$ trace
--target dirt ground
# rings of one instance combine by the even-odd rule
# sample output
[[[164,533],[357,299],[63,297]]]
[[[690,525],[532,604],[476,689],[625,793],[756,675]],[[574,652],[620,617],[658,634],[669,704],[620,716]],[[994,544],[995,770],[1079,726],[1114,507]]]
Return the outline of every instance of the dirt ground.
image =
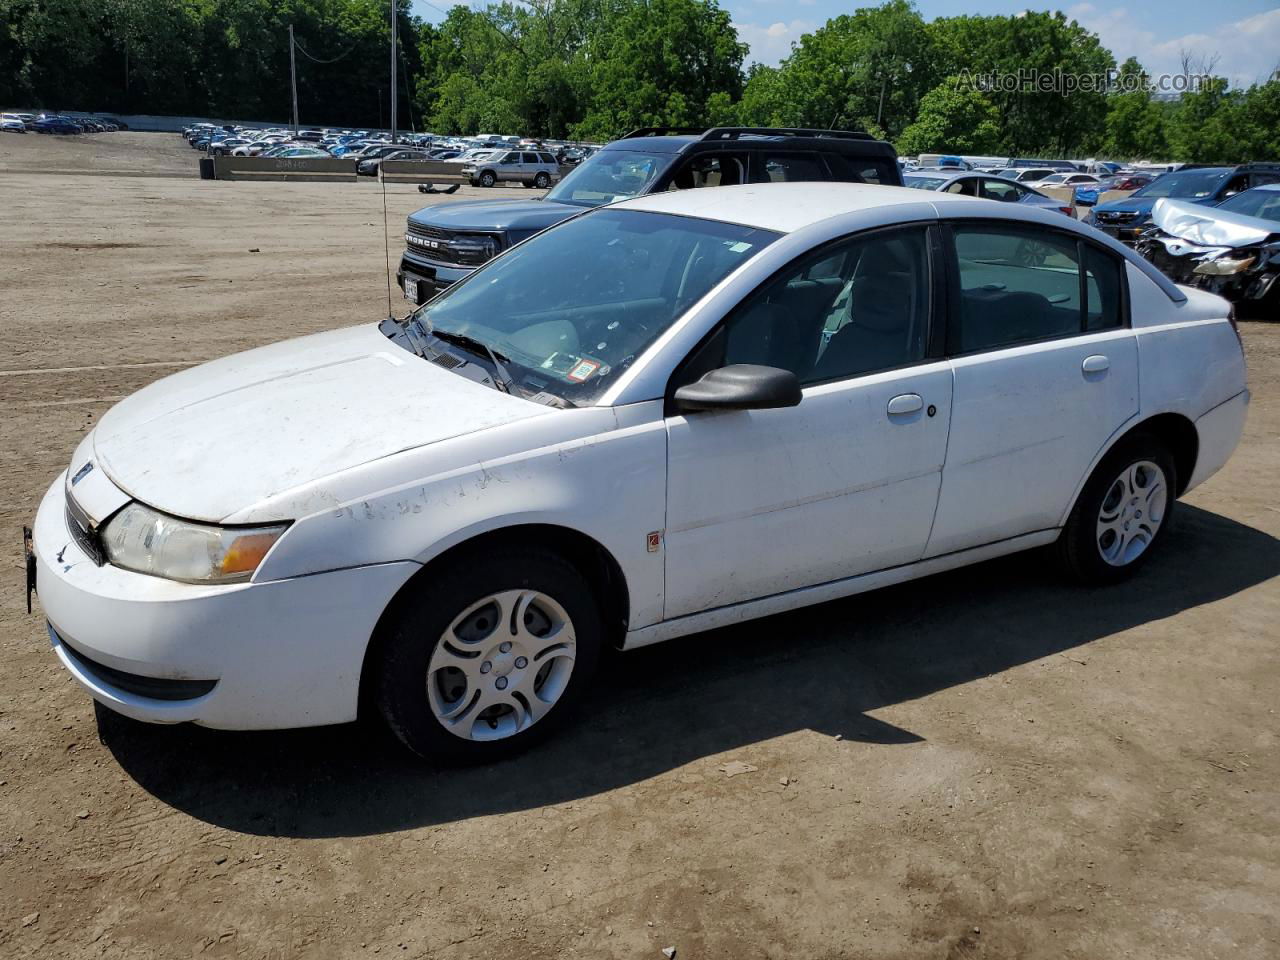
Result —
[[[2,957],[660,958],[662,947],[696,958],[1098,958],[1271,960],[1280,955],[1280,541],[1280,326],[1244,325],[1254,399],[1245,441],[1226,469],[1187,499],[1160,555],[1125,588],[1093,591],[1065,586],[1038,555],[1023,556],[629,654],[606,666],[580,723],[544,748],[496,767],[440,772],[419,767],[372,724],[265,735],[148,727],[96,712],[51,656],[39,612],[25,614],[18,533],[79,439],[112,402],[180,366],[294,335],[380,318],[387,312],[381,196],[377,184],[268,184],[200,182],[193,153],[175,136],[120,133],[73,138],[0,135],[0,530],[11,536],[0,579],[0,949]],[[427,199],[402,185],[387,190],[391,255],[397,257],[404,216]]]

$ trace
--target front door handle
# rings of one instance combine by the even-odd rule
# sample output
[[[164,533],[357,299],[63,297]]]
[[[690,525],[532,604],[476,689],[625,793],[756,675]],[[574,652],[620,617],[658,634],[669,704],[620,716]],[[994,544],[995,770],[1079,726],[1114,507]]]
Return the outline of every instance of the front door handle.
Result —
[[[923,400],[918,394],[910,393],[893,397],[888,403],[886,412],[890,415],[902,415],[914,413],[920,411],[923,406]]]
[[[1108,370],[1110,365],[1109,358],[1103,355],[1092,355],[1085,358],[1082,363],[1082,371],[1086,374],[1093,374],[1102,373]]]

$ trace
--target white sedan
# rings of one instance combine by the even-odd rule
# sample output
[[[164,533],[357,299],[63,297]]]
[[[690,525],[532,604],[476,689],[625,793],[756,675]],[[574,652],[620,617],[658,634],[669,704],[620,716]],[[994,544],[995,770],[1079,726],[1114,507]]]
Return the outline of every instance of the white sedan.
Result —
[[[441,760],[490,758],[543,736],[572,713],[605,647],[633,648],[1049,544],[1077,579],[1117,582],[1143,564],[1164,539],[1178,497],[1220,469],[1239,442],[1249,397],[1241,345],[1223,299],[1172,284],[1132,251],[1060,214],[986,200],[867,185],[784,183],[653,194],[578,216],[514,247],[403,320],[356,326],[241,353],[158,381],[109,410],[47,491],[34,524],[33,574],[55,653],[77,682],[105,706],[141,720],[255,730],[348,722],[369,703],[413,751]]]

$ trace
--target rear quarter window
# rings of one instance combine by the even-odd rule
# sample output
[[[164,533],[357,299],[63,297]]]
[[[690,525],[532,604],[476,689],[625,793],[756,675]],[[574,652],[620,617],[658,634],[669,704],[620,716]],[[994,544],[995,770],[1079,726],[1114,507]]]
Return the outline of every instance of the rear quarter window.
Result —
[[[825,156],[833,180],[846,182],[888,185],[900,185],[900,176],[895,160],[876,158],[861,158],[851,155],[831,152]]]

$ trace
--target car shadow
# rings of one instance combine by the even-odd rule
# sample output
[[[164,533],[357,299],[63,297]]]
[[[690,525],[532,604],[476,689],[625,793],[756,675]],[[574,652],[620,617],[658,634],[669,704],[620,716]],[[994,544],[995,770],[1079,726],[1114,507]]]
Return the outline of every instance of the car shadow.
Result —
[[[805,728],[894,748],[922,738],[868,716],[867,712],[980,678],[1238,593],[1280,573],[1280,539],[1221,516],[1184,504],[1160,551],[1140,574],[1120,588],[1094,589],[1065,585],[1054,567],[1032,555],[1016,555],[903,585],[619,655],[605,661],[590,699],[573,723],[544,745],[499,765],[434,770],[411,757],[373,722],[275,733],[229,733],[189,726],[153,727],[98,710],[100,737],[127,773],[161,801],[204,821],[248,834],[299,837],[368,835],[566,802],[639,781],[701,758]]]

